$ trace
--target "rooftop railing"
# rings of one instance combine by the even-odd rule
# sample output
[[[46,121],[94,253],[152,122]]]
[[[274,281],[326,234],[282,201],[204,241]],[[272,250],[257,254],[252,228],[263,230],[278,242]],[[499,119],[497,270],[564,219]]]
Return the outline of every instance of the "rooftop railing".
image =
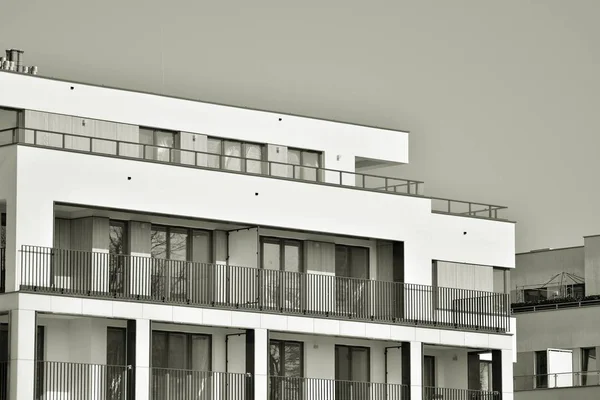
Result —
[[[98,297],[231,309],[253,310],[259,312],[279,313],[341,319],[348,319],[410,325],[419,325],[457,329],[505,332],[509,329],[508,294],[497,293],[334,276],[317,273],[304,273],[216,264],[169,260],[147,257],[29,246],[23,246],[21,252],[21,290]]]
[[[215,169],[230,172],[284,179],[288,179],[317,184],[330,185],[402,195],[411,195],[432,199],[432,212],[463,216],[502,220],[498,213],[507,207],[488,204],[423,196],[424,183],[420,181],[337,170],[305,165],[300,165],[205,152],[145,144],[134,142],[23,128],[12,128],[0,131],[0,146],[19,143],[42,147],[124,158],[187,166],[205,169]]]
[[[593,386],[600,386],[600,371],[580,371],[578,372],[572,372],[548,374],[528,375],[521,375],[513,377],[514,385],[514,392],[540,389],[565,388],[570,387]]]

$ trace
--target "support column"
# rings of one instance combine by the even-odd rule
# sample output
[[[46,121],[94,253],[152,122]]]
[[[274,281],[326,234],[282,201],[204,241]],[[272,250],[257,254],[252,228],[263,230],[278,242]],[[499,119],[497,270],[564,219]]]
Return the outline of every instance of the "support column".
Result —
[[[134,373],[133,382],[130,382],[130,387],[133,387],[135,391],[135,400],[150,400],[150,395],[149,391],[150,385],[150,369],[151,335],[151,324],[150,320],[144,319],[138,319],[128,323],[128,337],[130,337],[129,327],[135,325],[135,332],[132,334],[135,335],[135,354],[128,354],[128,359],[133,356],[136,364],[131,366]]]
[[[492,350],[492,390],[502,393],[502,400],[513,400],[514,396],[513,389],[513,354],[512,350]]]
[[[10,400],[25,400],[34,399],[35,363],[36,333],[36,315],[35,311],[27,310],[15,310],[10,312],[10,370],[9,374],[10,378],[10,383],[9,396]]]
[[[253,390],[246,391],[246,400],[254,400],[267,399],[268,395],[268,344],[269,346],[268,331],[265,329],[246,330],[246,373],[252,374],[254,385]]]
[[[422,390],[423,364],[423,342],[409,342],[410,350],[410,400],[422,400],[422,396],[423,388]]]
[[[407,387],[408,393],[406,393],[408,399],[412,398],[411,397],[411,373],[412,369],[411,360],[411,346],[410,342],[403,342],[401,346],[401,383]]]

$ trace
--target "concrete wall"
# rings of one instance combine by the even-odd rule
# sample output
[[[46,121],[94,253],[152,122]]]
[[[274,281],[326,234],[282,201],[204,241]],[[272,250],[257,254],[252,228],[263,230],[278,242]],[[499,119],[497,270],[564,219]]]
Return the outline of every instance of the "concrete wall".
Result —
[[[516,314],[517,322],[517,352],[523,352],[543,350],[549,348],[576,348],[596,346],[600,344],[600,333],[597,328],[600,324],[600,307],[577,308]]]
[[[584,265],[585,273],[585,284],[586,282],[585,292],[586,296],[595,295],[600,294],[600,236],[590,236],[584,238],[584,247],[585,261]]]
[[[526,391],[514,392],[514,400],[597,400],[600,396],[600,389],[599,385],[594,387],[586,387],[564,388],[542,389]]]

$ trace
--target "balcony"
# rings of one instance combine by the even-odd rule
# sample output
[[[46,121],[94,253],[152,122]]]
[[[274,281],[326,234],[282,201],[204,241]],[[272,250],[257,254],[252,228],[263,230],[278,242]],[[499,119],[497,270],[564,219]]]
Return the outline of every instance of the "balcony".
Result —
[[[269,400],[302,400],[306,399],[323,400],[397,400],[409,399],[409,389],[407,385],[338,380],[313,378],[293,377],[269,376]]]
[[[150,399],[155,400],[179,400],[188,399],[209,400],[216,399],[243,400],[253,391],[253,378],[251,374],[241,373],[231,373],[198,371],[174,369],[158,368],[151,368],[151,380]]]
[[[170,260],[139,256],[116,255],[105,252],[94,252],[27,246],[23,246],[21,252],[21,291],[38,292],[208,307],[329,318],[369,321],[385,323],[495,332],[507,332],[509,328],[508,295],[498,293],[334,276],[315,273],[303,273],[247,267]]]
[[[214,169],[226,172],[280,179],[293,180],[313,184],[336,186],[353,189],[381,192],[391,194],[416,196],[431,200],[433,212],[452,215],[500,220],[505,220],[499,213],[507,208],[496,205],[423,196],[424,182],[397,178],[278,162],[244,158],[198,151],[144,144],[137,142],[108,139],[41,130],[20,128],[13,128],[0,131],[0,146],[20,144],[53,149],[159,163],[179,165],[193,168]],[[227,167],[235,164],[235,168]]]

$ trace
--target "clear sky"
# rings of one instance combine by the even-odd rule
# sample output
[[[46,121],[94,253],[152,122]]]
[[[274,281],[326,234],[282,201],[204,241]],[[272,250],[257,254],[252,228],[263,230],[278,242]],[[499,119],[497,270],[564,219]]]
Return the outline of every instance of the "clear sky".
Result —
[[[240,0],[236,1],[174,0],[0,0],[0,50],[11,47],[25,49],[25,64],[38,65],[40,74],[231,104],[313,116],[411,131],[411,163],[392,172],[397,175],[424,180],[429,194],[510,206],[508,217],[517,221],[517,250],[578,245],[584,235],[600,234],[600,42],[600,0],[396,0],[392,1],[336,0]]]

